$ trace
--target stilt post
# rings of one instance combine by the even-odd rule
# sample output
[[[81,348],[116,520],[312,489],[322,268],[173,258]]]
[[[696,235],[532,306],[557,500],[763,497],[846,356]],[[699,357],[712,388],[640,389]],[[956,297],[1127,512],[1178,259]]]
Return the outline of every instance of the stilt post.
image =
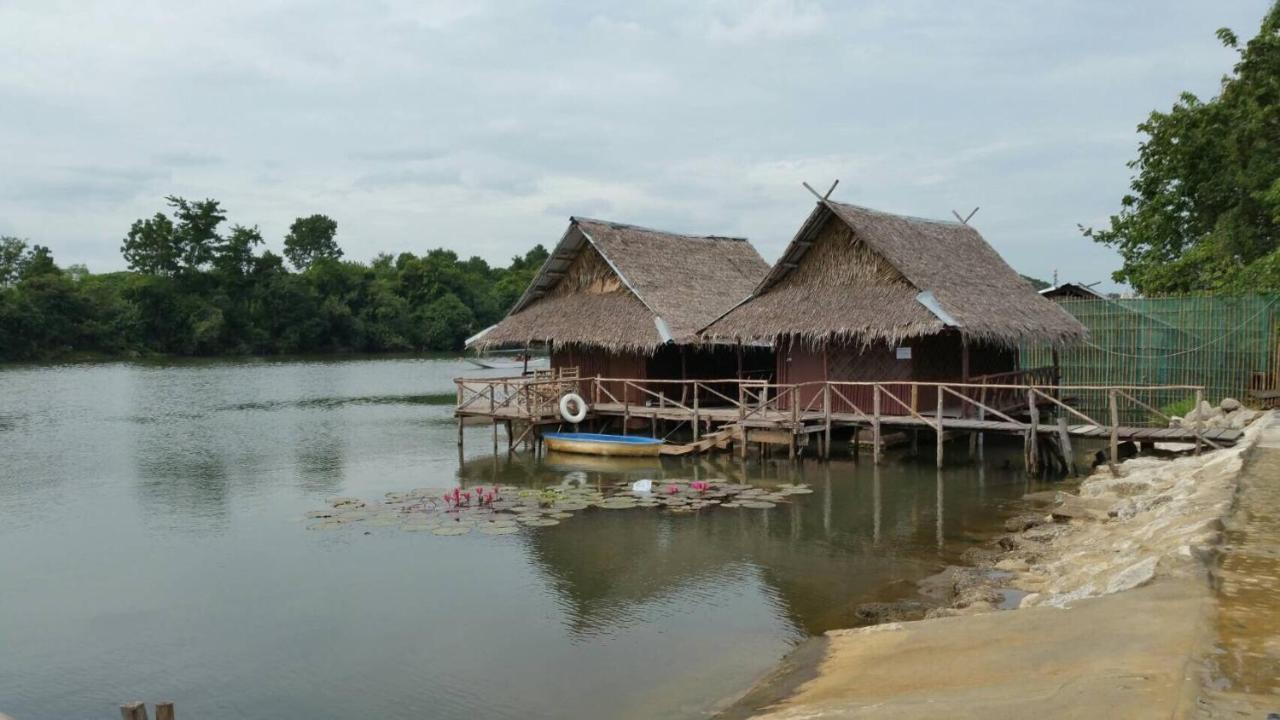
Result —
[[[824,383],[824,397],[823,406],[825,424],[824,429],[823,459],[829,459],[830,455],[832,421],[831,412],[831,388],[829,383]]]
[[[1039,425],[1039,411],[1036,402],[1035,394],[1032,389],[1028,389],[1029,439],[1029,474],[1034,477],[1039,477],[1041,473],[1041,464],[1038,429]]]
[[[872,419],[873,441],[873,462],[879,465],[881,453],[881,432],[880,419],[881,407],[880,393],[881,389],[879,384],[873,384],[873,415]]]
[[[1074,455],[1069,433],[1068,424],[1065,414],[1059,414],[1057,422],[1058,434],[1060,448],[1066,465],[1065,469],[1070,475],[1074,477],[1078,475],[1078,470]]]
[[[156,720],[175,720],[174,707],[174,702],[159,702],[155,704],[156,714]]]
[[[145,703],[139,702],[132,702],[124,704],[120,708],[122,720],[147,720],[148,717]]]
[[[1109,466],[1113,476],[1119,477],[1118,464],[1119,422],[1119,418],[1117,398],[1117,392],[1114,388],[1108,391],[1111,429],[1110,427],[1110,449]]]
[[[1200,411],[1201,404],[1203,403],[1203,388],[1198,388],[1195,393],[1195,405],[1196,419],[1193,424],[1195,435],[1195,454],[1200,455],[1202,448],[1202,441],[1201,437],[1203,424]]]
[[[943,410],[944,402],[944,393],[942,385],[940,383],[937,387],[936,429],[937,438],[936,439],[936,465],[939,469],[943,467],[944,451]]]

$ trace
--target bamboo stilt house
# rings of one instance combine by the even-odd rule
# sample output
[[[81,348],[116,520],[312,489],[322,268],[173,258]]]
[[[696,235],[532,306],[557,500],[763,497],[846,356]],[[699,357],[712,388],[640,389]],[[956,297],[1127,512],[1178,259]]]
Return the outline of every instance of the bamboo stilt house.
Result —
[[[647,378],[732,377],[738,361],[732,349],[701,347],[696,334],[703,326],[748,296],[768,271],[768,265],[750,243],[740,238],[682,235],[618,223],[573,217],[564,235],[520,299],[501,322],[469,340],[468,346],[481,351],[498,348],[545,346],[551,349],[552,367],[576,367],[585,375],[643,380]]]
[[[748,299],[708,325],[700,335],[711,343],[769,342],[777,349],[777,382],[792,383],[827,380],[888,381],[963,381],[979,375],[1018,370],[1017,347],[1028,342],[1059,346],[1085,337],[1085,327],[1054,303],[1042,297],[1000,257],[970,225],[900,216],[827,200],[819,202],[778,261]],[[864,408],[872,405],[870,393],[850,399]],[[885,413],[905,413],[904,407],[884,405]],[[906,386],[895,386],[895,391],[906,401]]]

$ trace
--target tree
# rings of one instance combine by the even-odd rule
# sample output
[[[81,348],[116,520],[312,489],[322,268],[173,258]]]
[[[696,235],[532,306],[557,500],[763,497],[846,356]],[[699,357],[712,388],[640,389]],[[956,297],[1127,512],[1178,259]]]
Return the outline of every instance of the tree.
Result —
[[[24,260],[27,255],[27,241],[11,236],[0,236],[0,288],[17,282],[20,275]]]
[[[173,231],[173,239],[181,269],[190,272],[201,270],[212,261],[222,241],[217,232],[217,228],[227,218],[218,201],[210,199],[192,202],[177,196],[169,196],[165,199],[174,210],[173,214],[176,221]]]
[[[213,261],[214,267],[219,271],[229,276],[238,277],[250,274],[255,267],[256,257],[253,249],[264,242],[257,226],[247,227],[238,224],[231,227],[231,231],[217,247]]]
[[[297,218],[291,225],[289,231],[284,240],[284,255],[297,270],[303,271],[319,260],[325,259],[338,260],[343,254],[335,240],[337,223],[326,215],[315,214],[310,216]]]
[[[152,218],[135,220],[122,244],[121,252],[130,269],[144,274],[169,276],[175,274],[178,268],[178,253],[174,240],[174,230],[172,222],[162,213],[156,213]]]
[[[1084,230],[1086,236],[1117,249],[1124,265],[1112,276],[1146,294],[1217,290],[1274,290],[1280,288],[1280,2],[1275,3],[1264,17],[1259,34],[1241,49],[1234,33],[1224,28],[1217,32],[1221,41],[1240,55],[1231,75],[1224,78],[1219,95],[1206,102],[1185,92],[1168,112],[1154,112],[1138,129],[1147,136],[1140,145],[1138,157],[1128,165],[1137,172],[1117,214],[1111,217],[1107,228]]]

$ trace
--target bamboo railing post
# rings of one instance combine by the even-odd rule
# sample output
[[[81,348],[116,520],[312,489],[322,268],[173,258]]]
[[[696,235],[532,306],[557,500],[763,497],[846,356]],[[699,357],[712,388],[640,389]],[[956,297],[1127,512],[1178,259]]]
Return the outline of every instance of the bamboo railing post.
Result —
[[[1193,425],[1195,436],[1195,455],[1201,454],[1202,444],[1201,436],[1202,432],[1202,422],[1200,408],[1203,401],[1203,388],[1197,388],[1195,395],[1195,405],[1196,419]]]
[[[623,401],[624,409],[623,416],[622,435],[626,436],[628,432],[630,409],[630,393],[626,383],[624,383],[623,390]]]
[[[1057,429],[1059,442],[1063,457],[1066,463],[1066,469],[1073,478],[1078,475],[1078,471],[1074,456],[1069,434],[1066,415],[1060,413],[1057,420]]]
[[[936,431],[936,466],[941,469],[943,465],[944,451],[943,411],[944,399],[943,388],[940,383],[937,387]]]
[[[1109,466],[1113,476],[1119,477],[1118,466],[1118,457],[1119,417],[1116,390],[1112,389],[1108,391],[1108,397],[1111,427],[1110,428],[1110,459]]]
[[[824,383],[823,389],[824,391],[823,410],[824,416],[824,438],[822,455],[824,460],[830,458],[831,432],[832,425],[831,412],[831,387],[829,383]]]
[[[1034,389],[1028,388],[1027,395],[1029,420],[1028,433],[1028,471],[1031,476],[1040,477],[1039,435],[1038,437],[1039,411],[1036,403]]]
[[[987,396],[986,382],[984,379],[983,386],[980,391],[980,404],[978,408],[978,418],[980,422],[985,422],[985,407]],[[984,449],[985,433],[979,431],[977,434],[977,457],[980,462],[984,461]]]
[[[692,438],[694,442],[698,442],[700,433],[699,420],[699,402],[698,383],[695,381],[693,385],[693,397],[692,401],[693,409]]]
[[[873,462],[879,465],[881,452],[881,438],[880,415],[881,408],[880,395],[880,386],[878,382],[872,385],[873,391],[873,416],[872,420],[873,442]]]

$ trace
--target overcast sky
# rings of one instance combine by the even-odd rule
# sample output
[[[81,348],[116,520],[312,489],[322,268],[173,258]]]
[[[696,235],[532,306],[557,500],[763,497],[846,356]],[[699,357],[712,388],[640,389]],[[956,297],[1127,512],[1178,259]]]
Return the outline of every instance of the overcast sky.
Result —
[[[1126,189],[1140,121],[1186,89],[1210,97],[1234,60],[1213,35],[1223,25],[1252,38],[1270,0],[962,2],[952,0],[671,2],[414,1],[326,2],[129,0],[116,3],[0,0],[0,231],[51,246],[60,264],[85,263],[94,271],[121,270],[120,241],[134,219],[161,210],[165,194],[219,198],[235,223],[257,224],[276,250],[292,218],[320,211],[339,221],[339,241],[351,259],[442,246],[499,263],[537,243],[554,244],[572,214],[688,232],[747,236],[773,262],[813,204],[801,181],[824,188],[839,177],[836,199],[890,211],[941,218],[982,206],[972,222],[1018,271],[1044,278],[1103,280],[1118,266],[1117,256],[1081,237],[1076,226],[1103,224]]]

